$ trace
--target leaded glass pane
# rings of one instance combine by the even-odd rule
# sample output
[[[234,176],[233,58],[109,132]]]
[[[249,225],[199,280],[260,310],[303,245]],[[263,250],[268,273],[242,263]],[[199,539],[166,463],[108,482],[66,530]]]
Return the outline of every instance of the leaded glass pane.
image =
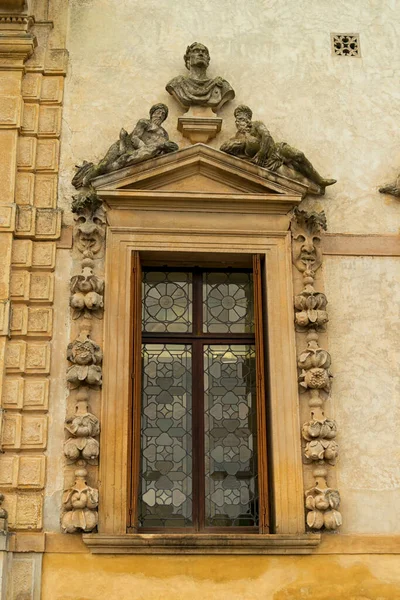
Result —
[[[143,271],[143,332],[190,332],[192,328],[192,274],[184,272]]]
[[[203,274],[203,332],[216,333],[254,333],[253,289],[252,274],[245,272],[208,272]]]
[[[143,362],[143,381],[141,437],[141,484],[139,510],[139,523],[141,527],[183,527],[192,525],[192,405],[191,382],[191,346],[182,344],[143,344],[142,350]]]
[[[205,420],[205,506],[206,526],[258,526],[257,470],[256,413],[256,392],[255,347],[251,345],[210,345],[204,347]]]

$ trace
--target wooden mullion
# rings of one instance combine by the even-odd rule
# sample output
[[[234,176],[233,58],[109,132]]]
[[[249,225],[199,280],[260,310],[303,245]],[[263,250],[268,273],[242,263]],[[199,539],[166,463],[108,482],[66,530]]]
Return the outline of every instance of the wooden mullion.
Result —
[[[267,455],[266,400],[265,361],[262,290],[261,267],[261,259],[260,255],[253,255],[254,304],[255,324],[256,356],[256,401],[257,423],[257,452],[258,474],[259,514],[259,525],[260,533],[269,533],[269,527],[268,480]]]
[[[131,473],[131,497],[130,522],[128,526],[131,531],[137,531],[138,527],[138,509],[140,482],[141,431],[142,379],[142,299],[141,295],[142,285],[142,273],[140,261],[139,252],[135,251],[133,254],[133,321],[132,325],[133,331],[132,391],[132,439],[131,444],[132,450]]]
[[[203,343],[201,339],[195,339],[201,335],[203,323],[202,300],[202,274],[199,270],[194,270],[193,275],[193,323],[192,346],[192,390],[193,412],[192,441],[192,453],[193,467],[192,471],[193,483],[193,492],[192,496],[193,516],[194,523],[197,531],[201,531],[204,527],[204,488],[205,484],[204,480],[205,476],[204,469],[204,383],[203,360]]]

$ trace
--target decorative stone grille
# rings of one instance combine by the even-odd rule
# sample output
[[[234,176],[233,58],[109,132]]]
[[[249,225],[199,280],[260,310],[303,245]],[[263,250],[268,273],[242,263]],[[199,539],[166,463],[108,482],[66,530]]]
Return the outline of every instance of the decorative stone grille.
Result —
[[[331,33],[332,54],[340,56],[353,56],[359,57],[361,53],[360,52],[360,45],[359,34],[337,34]]]

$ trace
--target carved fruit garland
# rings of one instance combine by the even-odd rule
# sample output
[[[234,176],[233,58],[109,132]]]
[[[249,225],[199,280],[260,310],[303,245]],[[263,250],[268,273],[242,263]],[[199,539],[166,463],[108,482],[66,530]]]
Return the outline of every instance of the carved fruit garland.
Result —
[[[324,411],[324,405],[330,394],[332,378],[330,370],[331,360],[329,353],[319,346],[319,332],[324,331],[328,319],[326,295],[314,289],[315,274],[322,264],[322,253],[320,248],[321,234],[326,228],[326,219],[324,213],[310,213],[297,209],[291,224],[293,246],[293,263],[303,276],[304,289],[294,298],[296,331],[306,334],[306,348],[298,355],[299,385],[301,391],[308,394],[308,405],[310,409],[310,420],[302,425],[302,437],[304,442],[303,457],[304,463],[313,465],[312,474],[316,484],[305,492],[305,504],[307,511],[307,524],[311,530],[335,530],[341,525],[342,519],[339,511],[340,499],[339,491],[328,486],[328,465],[334,465],[338,454],[338,445],[334,439],[337,433],[336,422],[326,417]]]
[[[75,483],[64,491],[62,502],[61,528],[64,533],[85,532],[93,531],[97,527],[98,519],[98,490],[87,485],[87,465],[97,465],[100,450],[98,439],[100,428],[99,419],[89,411],[89,390],[98,390],[102,384],[102,352],[100,347],[91,337],[93,318],[101,319],[103,314],[104,279],[95,272],[95,256],[100,254],[104,248],[105,232],[105,217],[103,208],[93,188],[83,188],[73,200],[72,211],[75,215],[74,240],[75,247],[83,256],[80,267],[80,272],[72,277],[70,281],[72,317],[79,325],[79,335],[68,345],[67,354],[69,365],[67,372],[67,381],[71,390],[77,390],[76,397],[75,414],[67,417],[65,423],[65,429],[68,436],[64,444],[64,453],[68,465],[75,464],[79,467],[75,472]]]

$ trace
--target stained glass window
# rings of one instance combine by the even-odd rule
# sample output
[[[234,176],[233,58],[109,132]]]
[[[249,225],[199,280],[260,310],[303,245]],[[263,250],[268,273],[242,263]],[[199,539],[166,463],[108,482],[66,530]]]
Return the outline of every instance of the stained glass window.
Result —
[[[257,427],[260,420],[259,381],[257,377],[260,361],[257,351],[252,269],[202,269],[197,267],[182,269],[142,269],[142,356],[140,426],[140,450],[137,454],[139,483],[134,489],[138,499],[134,531],[175,531],[180,529],[197,532],[217,530],[258,532],[260,523],[258,456],[259,447]]]

